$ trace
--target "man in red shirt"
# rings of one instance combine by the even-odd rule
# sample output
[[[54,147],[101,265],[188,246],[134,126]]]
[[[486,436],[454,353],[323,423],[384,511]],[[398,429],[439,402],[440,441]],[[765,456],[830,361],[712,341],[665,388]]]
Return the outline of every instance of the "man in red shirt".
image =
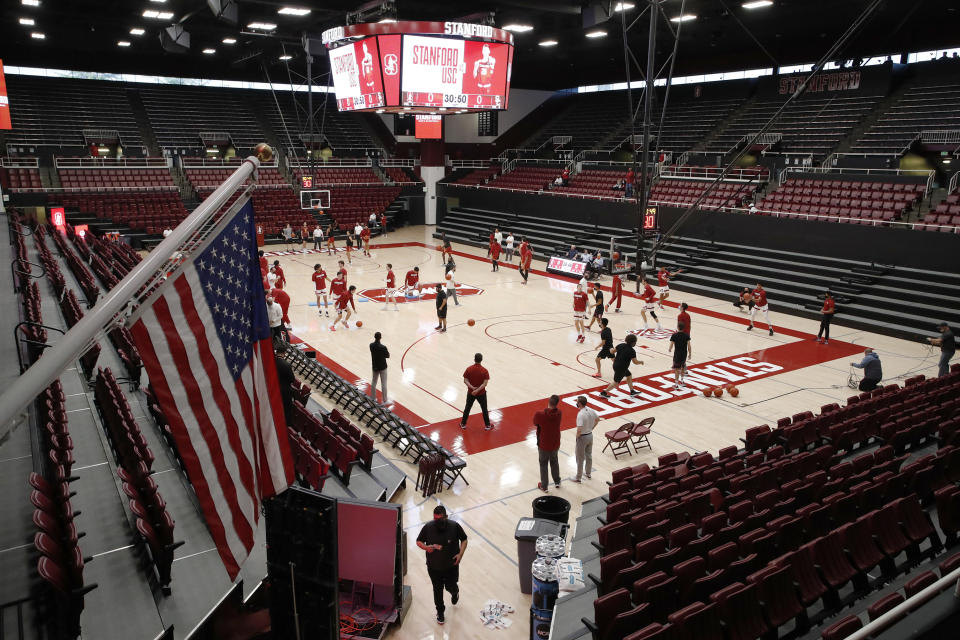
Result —
[[[276,302],[280,305],[283,312],[282,320],[283,324],[286,329],[290,329],[290,320],[288,314],[291,300],[289,295],[283,290],[279,288],[275,288],[271,290],[270,294]]]
[[[330,298],[336,303],[339,299],[339,298],[347,289],[346,279],[342,272],[338,271],[334,278],[331,279],[329,293]]]
[[[381,235],[385,236],[387,233],[387,219],[384,212],[380,217]]]
[[[610,301],[607,305],[608,312],[610,307],[616,300],[616,305],[615,312],[621,312],[622,292],[622,280],[619,274],[614,274],[612,278],[612,282],[611,286],[612,290]]]
[[[533,421],[536,428],[537,443],[539,456],[540,480],[538,487],[543,492],[548,492],[548,483],[547,468],[549,464],[555,487],[559,489],[561,484],[559,469],[558,453],[561,441],[560,427],[562,418],[562,414],[558,407],[559,399],[558,395],[553,395],[549,398],[547,408],[539,411],[535,414]]]
[[[413,269],[408,271],[405,278],[406,294],[407,297],[412,297],[411,294],[413,290],[415,290],[418,298],[420,295],[421,286],[419,280],[419,267],[415,266]]]
[[[835,312],[835,302],[831,292],[826,291],[824,301],[821,311],[822,315],[820,327],[817,336],[817,343],[821,342],[821,336],[823,344],[828,344],[829,339],[830,325],[833,316]]]
[[[568,169],[565,167],[561,173],[562,186],[569,186],[569,180],[570,174]]]
[[[580,343],[584,341],[586,311],[588,299],[587,294],[583,291],[582,286],[578,284],[576,290],[573,295],[573,312],[575,327],[577,334],[576,342]]]
[[[329,316],[326,286],[326,281],[327,275],[320,263],[314,264],[314,272],[311,277],[315,286],[315,293],[317,301],[317,305],[319,314]],[[323,306],[321,307],[321,297]]]
[[[491,231],[489,238],[487,257],[490,257],[493,244],[494,244],[495,238],[495,232]]]
[[[490,252],[492,264],[492,271],[495,272],[499,270],[498,262],[501,251],[501,246],[495,239],[490,246]]]
[[[678,332],[681,325],[685,328],[683,330],[688,334],[690,334],[691,321],[690,316],[687,311],[688,307],[687,303],[682,303],[680,306],[680,312],[677,317],[678,329]]]
[[[364,249],[364,256],[370,257],[369,245],[371,233],[369,228],[365,223],[361,232],[361,237]]]
[[[275,260],[273,265],[274,271],[277,275],[276,288],[284,288],[286,285],[287,281],[286,281],[284,272],[280,264],[279,260]]]
[[[327,230],[327,245],[328,255],[330,255],[336,250],[335,245],[335,234],[337,230],[336,222],[331,222]]]
[[[635,174],[633,168],[628,170],[625,179],[625,192],[624,194],[626,198],[632,198],[634,190]]]
[[[641,280],[642,291],[640,296],[644,302],[641,313],[644,323],[644,330],[649,329],[647,318],[648,311],[657,324],[657,330],[662,328],[655,312],[655,307],[656,293],[644,277]]]
[[[264,251],[260,250],[258,253],[260,265],[261,275],[265,278],[267,273],[269,269],[268,260],[264,255]]]
[[[523,278],[523,285],[527,284],[530,266],[532,261],[532,251],[528,242],[522,237],[519,250],[520,256],[520,261],[519,270],[520,274]]]
[[[774,330],[770,322],[768,305],[766,293],[761,284],[757,283],[756,287],[752,292],[752,296],[755,304],[750,310],[750,323],[746,330],[752,330],[754,327],[753,319],[756,312],[759,311],[763,312],[769,331],[770,336],[774,336]]]
[[[354,302],[353,293],[357,287],[352,285],[349,288],[338,296],[336,303],[337,316],[330,328],[331,331],[336,331],[336,322],[341,321],[341,317],[346,311],[346,315],[342,321],[343,327],[349,329],[348,321],[351,316],[351,309],[347,306],[352,307],[352,312],[356,314],[356,308]]]
[[[658,272],[659,296],[659,308],[663,310],[663,301],[669,297],[670,290],[669,283],[670,278],[676,276],[684,270],[679,268],[677,271],[673,272],[668,271],[665,267],[661,267]]]
[[[396,292],[396,280],[394,272],[392,270],[392,264],[388,263],[387,266],[388,270],[386,275],[385,284],[385,297],[383,310],[387,310],[387,306],[388,302],[392,302],[395,310],[399,311],[395,296]]]
[[[464,371],[463,378],[467,390],[466,403],[460,426],[465,431],[470,411],[475,401],[480,405],[486,431],[492,430],[488,412],[486,390],[490,377],[488,371],[480,364],[483,358],[481,353],[475,353],[474,363]]]
[[[347,277],[347,272],[344,261],[340,260],[338,263],[338,269],[337,274],[342,276],[346,283]]]

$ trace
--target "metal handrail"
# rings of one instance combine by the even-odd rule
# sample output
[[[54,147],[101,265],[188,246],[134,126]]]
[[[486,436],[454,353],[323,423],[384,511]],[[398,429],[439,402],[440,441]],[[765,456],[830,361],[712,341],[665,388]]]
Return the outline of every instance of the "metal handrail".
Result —
[[[16,193],[91,193],[140,192],[174,192],[179,190],[175,185],[154,186],[129,187],[96,187],[42,188],[20,188],[16,189]]]
[[[922,142],[929,144],[943,144],[960,143],[960,129],[952,129],[948,130],[925,130],[920,132]]]
[[[872,174],[920,177],[925,176],[929,179],[935,176],[934,170],[887,168],[858,168],[836,167],[786,167],[782,172],[825,174]]]
[[[191,158],[181,158],[181,165],[184,169],[191,168],[236,168],[242,164],[242,158],[237,157],[229,159],[219,158],[212,158],[195,157]],[[261,163],[260,168],[278,168],[278,161],[275,155],[273,161],[268,163]]]
[[[901,156],[907,153],[914,143],[921,138],[921,133],[917,133],[896,155]]]
[[[332,158],[325,160],[312,160],[291,159],[288,157],[286,161],[287,167],[291,169],[304,168],[320,169],[332,167],[369,167],[373,166],[373,162],[370,157],[358,158]]]
[[[945,590],[956,584],[960,581],[960,569],[956,569],[921,591],[910,597],[903,602],[877,618],[869,622],[851,635],[846,636],[846,640],[866,640],[881,631],[891,626],[902,619],[907,614],[913,612],[920,606],[928,602]]]
[[[0,167],[7,168],[39,168],[39,162],[38,158],[22,158],[2,157],[0,160]]]
[[[959,172],[954,173],[949,182],[947,190],[947,195],[951,194],[957,189],[958,185],[958,181],[960,181],[960,170]]]
[[[215,225],[210,224],[216,214],[220,213],[229,199],[249,180],[255,181],[260,160],[251,156],[162,241],[115,286],[60,340],[24,373],[15,380],[0,397],[0,424],[6,425],[86,349],[95,336],[115,326],[117,315],[136,299],[144,286],[158,281],[170,267],[170,256],[195,249],[205,236],[210,233]]]
[[[866,219],[828,214],[816,214],[758,209],[754,214],[764,214],[773,217],[797,216],[806,219],[835,221],[848,221],[863,224]],[[919,222],[904,222],[889,220],[878,220],[870,219],[870,226],[902,227],[908,229],[925,229],[936,230],[949,229],[956,233],[960,233],[960,225],[944,225]],[[720,209],[727,212],[744,213],[750,213],[749,209],[738,207],[729,207]],[[663,204],[671,204],[664,201]]]
[[[131,158],[77,158],[55,157],[55,168],[90,168],[113,169],[160,168],[167,168],[169,162],[167,158],[161,157]]]
[[[20,274],[29,278],[40,279],[44,278],[46,275],[46,270],[44,265],[29,261],[25,261],[28,265],[36,266],[41,269],[41,274],[37,277],[30,272],[26,272],[15,268],[17,264],[21,260],[19,257],[13,259],[11,263],[11,272],[12,276],[15,274]],[[17,286],[17,280],[14,276],[14,291],[19,292],[20,290]]]

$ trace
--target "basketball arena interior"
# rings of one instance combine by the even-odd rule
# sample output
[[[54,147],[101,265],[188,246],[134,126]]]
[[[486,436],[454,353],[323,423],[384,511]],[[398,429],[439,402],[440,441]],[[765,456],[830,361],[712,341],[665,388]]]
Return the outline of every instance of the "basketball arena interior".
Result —
[[[7,0],[0,11],[0,207],[9,242],[1,244],[0,337],[0,640],[467,640],[493,638],[545,640],[948,640],[960,633],[960,360],[954,360],[960,305],[960,8],[954,0],[372,0]]]

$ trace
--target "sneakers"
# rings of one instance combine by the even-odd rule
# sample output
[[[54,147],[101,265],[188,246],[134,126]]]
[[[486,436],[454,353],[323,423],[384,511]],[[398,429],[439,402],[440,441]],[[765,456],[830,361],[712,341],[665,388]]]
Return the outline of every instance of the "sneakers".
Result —
[[[823,342],[822,338],[818,337],[817,339],[816,337],[816,342],[819,343],[823,343]]]
[[[330,331],[336,331],[336,327],[335,325],[331,325],[329,328]]]
[[[591,479],[591,475],[589,474],[584,474],[584,477],[589,480]]]
[[[540,490],[545,493],[548,492],[548,488],[542,483],[538,483],[538,485],[537,485]]]
[[[484,429],[486,431],[491,431],[492,429],[492,425],[486,425]]]
[[[824,340],[823,343],[825,345],[829,344],[829,341],[828,340]]]
[[[459,598],[459,589],[458,591],[451,595],[451,603],[454,605],[458,604]]]
[[[581,483],[581,479],[576,477],[572,479],[572,482],[577,483]]]
[[[442,613],[438,613],[436,618],[437,622],[437,624],[442,625],[445,623],[445,619],[443,614]]]
[[[462,430],[466,430],[466,424],[462,423],[461,422],[460,427]]]
[[[747,325],[749,326],[745,329],[749,331],[753,329],[755,327],[752,324],[751,325]]]
[[[621,309],[620,308],[616,308],[615,311],[615,313],[621,313]]]
[[[631,389],[629,393],[630,396],[636,396],[640,394],[640,392],[632,388]]]
[[[611,397],[610,396],[606,391],[601,391],[599,395],[602,397],[607,398]]]
[[[561,485],[560,485],[559,481],[558,483],[555,483],[555,488],[559,489]]]
[[[596,378],[600,378],[602,377],[600,373],[594,373],[592,377]]]
[[[774,335],[774,332],[772,328],[770,328],[769,331],[769,335],[772,336]]]
[[[433,329],[438,330],[442,329],[442,325],[438,325]]]

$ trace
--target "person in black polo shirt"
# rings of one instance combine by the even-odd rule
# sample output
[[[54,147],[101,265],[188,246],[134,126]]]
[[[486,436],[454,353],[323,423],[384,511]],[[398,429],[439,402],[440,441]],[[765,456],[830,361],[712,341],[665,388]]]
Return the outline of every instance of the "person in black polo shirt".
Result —
[[[638,360],[636,356],[635,346],[637,342],[637,336],[634,334],[629,334],[625,337],[625,341],[616,347],[613,366],[613,381],[599,394],[604,398],[610,397],[609,391],[614,388],[619,388],[620,383],[625,377],[627,382],[629,392],[631,396],[639,394],[632,386],[632,375],[629,369],[630,363],[643,366],[643,361]]]
[[[447,328],[446,324],[447,312],[447,298],[443,283],[435,283],[436,295],[436,305],[438,321],[438,326],[434,328],[440,331],[438,332],[446,332]]]
[[[382,398],[381,402],[385,405],[388,404],[387,385],[387,360],[390,356],[387,347],[381,343],[382,335],[379,331],[374,334],[374,342],[369,345],[372,361],[372,377],[370,389],[370,394],[374,401],[376,400],[376,390],[378,378],[380,382]]]
[[[466,534],[459,523],[448,521],[446,508],[441,505],[434,508],[433,521],[424,525],[417,538],[417,546],[426,552],[427,569],[433,586],[434,600],[436,606],[438,624],[445,624],[444,615],[445,607],[443,599],[444,588],[451,593],[451,603],[456,605],[459,599],[458,581],[459,577],[459,566],[468,543]]]

